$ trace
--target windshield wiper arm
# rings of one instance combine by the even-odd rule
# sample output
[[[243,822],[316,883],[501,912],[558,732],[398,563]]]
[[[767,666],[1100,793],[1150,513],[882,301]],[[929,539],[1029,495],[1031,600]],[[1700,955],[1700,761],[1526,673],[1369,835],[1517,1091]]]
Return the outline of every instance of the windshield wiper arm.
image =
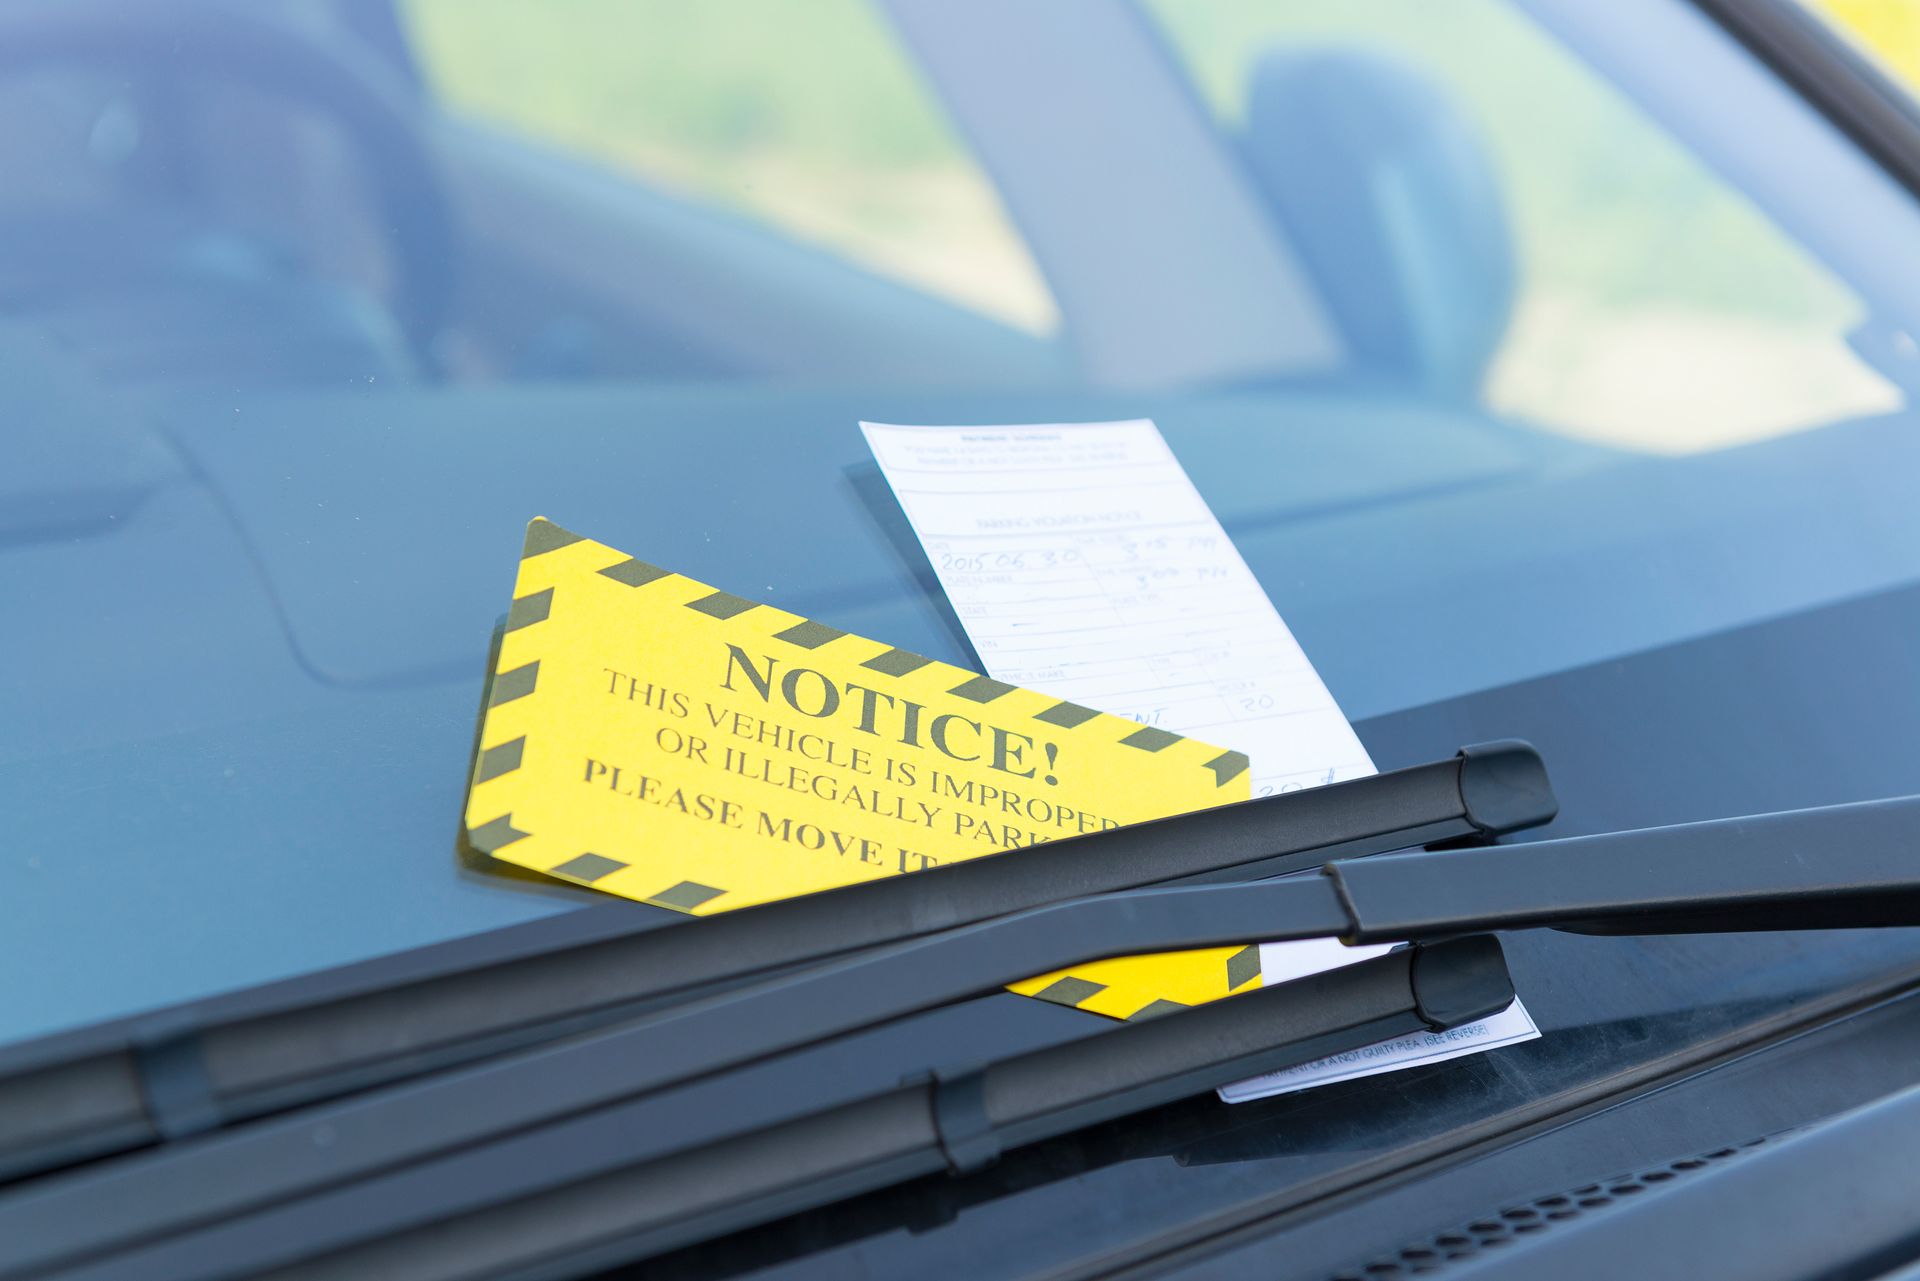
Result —
[[[1273,941],[1333,937],[1352,943],[1423,941],[1498,930],[1551,927],[1583,932],[1660,933],[1920,925],[1920,796],[1508,846],[1382,855],[1328,863],[1316,871],[1272,881],[1131,891],[1036,909],[841,960],[655,1013],[581,1045],[554,1051],[577,1058],[574,1076],[601,1054],[623,1063],[618,1079],[625,1090],[655,1089],[945,1004],[1019,979],[1098,959],[1225,945],[1249,939]]]
[[[834,1023],[842,1032],[958,998],[982,987],[1103,957],[1220,945],[1248,937],[1272,941],[1333,937],[1351,943],[1418,941],[1543,926],[1584,933],[1637,934],[1764,931],[1920,925],[1920,795],[1828,807],[1504,846],[1393,854],[1327,863],[1316,871],[1267,882],[1136,891],[1042,908],[862,956],[663,1013],[641,1035],[661,1043],[645,1055],[648,1073],[712,1070],[734,1060],[806,1043]]]
[[[1546,927],[1592,934],[1659,934],[1796,930],[1920,925],[1920,795],[1460,852],[1460,862],[1440,866],[1425,853],[1396,854],[1371,862],[1345,861],[1328,864],[1313,878],[1334,890],[1347,919],[1338,936],[1356,942],[1433,938],[1455,933]]]
[[[190,1005],[170,1012],[0,1050],[0,1180],[203,1131],[602,1025],[701,989],[1085,896],[1158,884],[1250,879],[1410,846],[1486,838],[1550,821],[1558,809],[1538,754],[1523,742],[1466,747],[1456,757],[1389,773],[1086,836],[839,890],[751,907],[666,928],[654,914],[614,907],[532,924]]]
[[[1370,1038],[1394,1012],[1431,1027],[1493,1011],[1511,993],[1484,942],[1428,943],[1395,954],[1408,968],[1395,1009],[1360,1003],[1316,1016],[1314,998],[1389,968],[1373,961],[1042,1051],[1055,1070],[1029,1076],[1031,1109],[975,1107],[942,1083],[867,1092],[849,1101],[802,1094],[734,1112],[692,1114],[673,1105],[709,1075],[798,1052],[801,1048],[1030,973],[1113,954],[1200,946],[1248,938],[1441,939],[1464,931],[1540,927],[1649,932],[1920,924],[1920,797],[1505,847],[1346,860],[1284,881],[1139,891],[1038,909],[789,975],[415,1086],[327,1106],[66,1182],[50,1196],[0,1204],[0,1223],[21,1242],[60,1232],[94,1240],[122,1217],[124,1239],[164,1230],[173,1189],[193,1188],[191,1212],[206,1216],[212,1188],[225,1189],[221,1214],[291,1214],[315,1234],[312,1254],[489,1210],[583,1180],[626,1179],[681,1192],[704,1188],[709,1202],[655,1228],[669,1235],[748,1220],[924,1172],[927,1117],[946,1162],[965,1166],[974,1140],[991,1147],[1027,1142],[1248,1072],[1254,1056],[1271,1066]],[[372,1203],[345,1225],[326,1188],[384,1170],[378,1196],[404,1195],[409,1228]],[[1441,1017],[1411,977],[1423,957],[1455,957],[1448,970],[1463,996]],[[307,1145],[315,1125],[359,1137],[316,1170]],[[1183,1065],[1147,1055],[1143,1076],[1133,1076],[1129,1047],[1184,1045],[1195,1056]],[[802,1161],[797,1137],[832,1142],[837,1174]],[[1021,1075],[1007,1062],[964,1077],[968,1091]],[[1262,1050],[1194,1034],[1237,1030],[1267,1038]],[[621,1135],[616,1152],[586,1143],[592,1133]],[[637,1226],[656,1208],[642,1203],[622,1212]],[[1272,1013],[1278,1024],[1239,1021]]]
[[[1484,936],[1405,949],[1280,986],[998,1059],[889,1076],[877,1062],[851,1085],[816,1069],[726,1110],[701,1105],[701,1082],[583,1110],[549,1107],[530,1125],[524,1081],[502,1078],[400,1089],[370,1116],[347,1101],[185,1145],[0,1194],[0,1238],[10,1243],[0,1278],[57,1276],[81,1260],[89,1277],[164,1281],[213,1273],[247,1275],[300,1261],[303,1275],[355,1277],[397,1271],[420,1233],[431,1234],[438,1268],[462,1257],[481,1276],[606,1235],[602,1214],[581,1215],[579,1196],[602,1202],[620,1225],[619,1258],[647,1254],[924,1174],[975,1169],[1006,1150],[1198,1093],[1220,1082],[1277,1070],[1409,1032],[1450,1028],[1505,1008],[1514,993],[1498,943]],[[324,1160],[315,1160],[312,1134],[335,1135]],[[558,1066],[560,1076],[619,1064]]]

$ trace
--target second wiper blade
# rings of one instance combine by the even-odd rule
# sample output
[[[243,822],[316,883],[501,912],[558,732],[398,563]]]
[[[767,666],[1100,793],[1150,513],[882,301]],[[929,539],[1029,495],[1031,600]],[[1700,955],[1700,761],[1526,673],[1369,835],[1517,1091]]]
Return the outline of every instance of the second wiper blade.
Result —
[[[743,1108],[716,1111],[673,1092],[494,1132],[435,1157],[406,1149],[403,1131],[475,1115],[463,1101],[422,1095],[412,1124],[385,1130],[383,1160],[344,1184],[341,1170],[315,1171],[310,1142],[282,1154],[221,1152],[245,1141],[231,1136],[132,1159],[126,1172],[85,1172],[42,1195],[0,1196],[0,1227],[12,1248],[0,1276],[175,1281],[288,1267],[314,1279],[406,1273],[424,1244],[445,1278],[576,1275],[943,1169],[969,1171],[1005,1151],[1192,1095],[1224,1080],[1272,1071],[1416,1030],[1454,1027],[1506,1007],[1514,993],[1498,943],[1485,936],[1411,948],[1172,1015],[977,1063],[883,1081],[872,1071],[850,1093],[818,1073],[802,1073],[787,1090]]]
[[[73,1243],[169,1232],[187,1214],[217,1217],[334,1194],[381,1198],[391,1189],[353,1182],[380,1171],[495,1151],[495,1147],[629,1102],[662,1097],[721,1070],[761,1062],[1025,975],[1107,955],[1204,946],[1247,938],[1443,939],[1479,930],[1545,927],[1638,932],[1783,929],[1920,924],[1920,796],[1500,848],[1348,859],[1289,880],[1135,891],[1040,908],[781,976],[551,1046],[60,1179],[0,1202],[0,1235],[21,1244],[44,1237],[49,1260]],[[1024,1131],[1027,1104],[994,1117],[996,1143],[1019,1142],[1221,1079],[1249,1066],[1237,1055],[1153,1068],[1116,1092],[1108,1051],[1144,1039],[1173,1050],[1202,1028],[1247,1034],[1237,1015],[1267,1008],[1294,1019],[1300,993],[1345,991],[1358,977],[1336,972],[1212,1005],[1111,1034],[1107,1046],[1072,1052],[1069,1071],[1031,1075],[1033,1132]],[[856,1133],[904,1143],[892,1156],[876,1149],[854,1162],[863,1184],[925,1170],[929,1095],[906,1091],[897,1110],[862,1121]],[[756,1216],[788,1204],[781,1190],[756,1184],[717,1191],[709,1208],[723,1223],[731,1205],[753,1203]],[[1460,1017],[1495,1009],[1511,992],[1485,983],[1486,966],[1464,965]],[[478,1202],[499,1199],[497,1177],[536,1182],[558,1174],[524,1159],[492,1165],[484,1187],[461,1185]],[[661,1168],[666,1187],[695,1188],[709,1170],[704,1157],[690,1166]],[[792,1172],[758,1149],[739,1168],[756,1180]],[[316,1218],[379,1236],[362,1221],[311,1201]],[[1360,1034],[1358,1006],[1329,1010],[1345,1033]],[[311,1149],[316,1125],[329,1135],[328,1160],[316,1168]],[[954,1165],[965,1156],[950,1129],[934,1135]],[[753,1140],[749,1122],[723,1144]],[[1036,1057],[1007,1074],[1060,1060]],[[728,1114],[701,1123],[736,1124]],[[210,1205],[213,1188],[230,1199]]]
[[[1330,860],[1513,831],[1549,821],[1558,809],[1539,756],[1525,743],[1503,742],[1465,748],[1457,757],[1375,776],[1085,836],[895,878],[753,907],[664,928],[652,914],[618,906],[525,926],[177,1009],[161,1019],[140,1019],[0,1051],[0,1180],[340,1095],[579,1031],[718,982],[735,981],[1090,895],[1160,884],[1249,879],[1316,867]]]
[[[327,1183],[465,1150],[844,1035],[1032,973],[1109,955],[1207,946],[1247,938],[1433,939],[1485,930],[1550,926],[1636,930],[1767,929],[1920,923],[1920,796],[1822,809],[1503,847],[1346,860],[1288,880],[1137,891],[1040,908],[830,963],[667,1010],[562,1043],[260,1125],[101,1171],[112,1209],[104,1212],[85,1175],[67,1186],[99,1235],[107,1217],[145,1219],[152,1230],[169,1220],[168,1202],[188,1193],[198,1214],[237,1212],[251,1202],[304,1197]],[[52,1189],[0,1208],[0,1233],[22,1241],[59,1225],[48,1214],[62,1194]],[[1232,1016],[1241,998],[1165,1018],[1168,1036]],[[312,1162],[311,1131],[319,1123],[333,1136],[323,1168]],[[1082,1067],[1074,1084],[1101,1098],[1099,1072]],[[232,1204],[208,1205],[213,1188],[226,1188]]]

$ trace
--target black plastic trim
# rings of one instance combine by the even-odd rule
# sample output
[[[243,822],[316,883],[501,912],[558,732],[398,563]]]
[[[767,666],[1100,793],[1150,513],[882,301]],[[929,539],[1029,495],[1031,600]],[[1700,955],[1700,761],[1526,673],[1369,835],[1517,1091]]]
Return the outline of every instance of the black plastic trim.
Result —
[[[725,1116],[702,1121],[711,1138],[693,1145],[640,1135],[610,1162],[560,1138],[566,1128],[606,1124],[589,1111],[530,1130],[510,1130],[432,1161],[417,1161],[340,1187],[258,1199],[236,1213],[205,1212],[200,1221],[129,1236],[99,1216],[104,1183],[72,1182],[58,1198],[35,1197],[35,1219],[16,1240],[16,1257],[42,1276],[84,1256],[90,1278],[137,1277],[142,1281],[255,1272],[298,1262],[307,1278],[403,1273],[412,1251],[428,1247],[442,1276],[534,1275],[562,1258],[568,1267],[640,1257],[954,1165],[941,1132],[941,1091],[977,1081],[977,1099],[958,1099],[960,1123],[973,1152],[1014,1147],[1187,1096],[1228,1080],[1282,1068],[1423,1027],[1413,970],[1423,949],[1404,949],[1336,970],[986,1065],[951,1077],[932,1076],[825,1110],[805,1096],[783,1101],[789,1120],[729,1131]],[[1464,985],[1479,975],[1480,999],[1459,1005],[1462,1015],[1482,1018],[1511,1000],[1511,979],[1485,964],[1499,949],[1483,939],[1438,944],[1418,964],[1434,974],[1458,963]],[[448,1120],[463,1101],[426,1093],[415,1098],[416,1115]],[[191,1180],[196,1162],[184,1154],[152,1163],[155,1175]],[[122,1197],[138,1189],[118,1180]]]
[[[1469,818],[1462,780],[1485,773],[1468,750],[1458,757],[1366,778],[1052,843],[1041,847],[700,919],[698,927],[631,904],[588,910],[174,1008],[165,1017],[195,1028],[212,1107],[202,1113],[232,1123],[570,1035],[802,963],[881,946],[1079,897],[1151,885],[1236,880],[1311,869],[1331,860],[1487,834],[1486,817]],[[138,1042],[152,1015],[0,1049],[0,1181],[160,1140],[141,1087]],[[1550,794],[1532,809],[1509,804],[1499,817],[1507,831],[1546,821],[1554,813]],[[1532,749],[1502,747],[1507,771],[1525,773],[1513,760]]]
[[[1817,1277],[1880,1277],[1920,1259],[1920,1230],[1913,1207],[1920,1202],[1920,1170],[1911,1157],[1920,1140],[1920,1087],[1914,1087],[1784,1138],[1649,1196],[1623,1199],[1557,1231],[1514,1243],[1448,1270],[1447,1276],[1476,1281],[1549,1276],[1559,1281],[1604,1281],[1625,1276],[1649,1279],[1738,1278],[1742,1281],[1802,1281]]]
[[[1499,834],[1542,824],[1557,816],[1558,804],[1542,758],[1531,745],[1519,740],[1500,740],[1462,748],[1459,788],[1466,819],[1484,834]]]
[[[1920,109],[1906,92],[1818,18],[1790,0],[1692,0],[1698,9],[1720,26],[1908,190],[1920,196]]]

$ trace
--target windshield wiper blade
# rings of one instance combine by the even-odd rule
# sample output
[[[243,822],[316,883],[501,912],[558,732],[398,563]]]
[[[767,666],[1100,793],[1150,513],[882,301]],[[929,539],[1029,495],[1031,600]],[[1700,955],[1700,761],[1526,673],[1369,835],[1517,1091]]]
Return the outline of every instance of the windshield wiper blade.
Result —
[[[10,1244],[0,1277],[57,1277],[76,1265],[95,1281],[120,1276],[148,1281],[254,1272],[299,1262],[303,1275],[352,1277],[407,1270],[402,1260],[423,1234],[431,1235],[437,1272],[497,1276],[512,1263],[574,1251],[619,1224],[618,1258],[634,1258],[941,1169],[966,1172],[1003,1151],[1187,1096],[1228,1080],[1281,1069],[1413,1031],[1448,1029],[1506,1008],[1514,993],[1498,943],[1484,936],[1404,949],[1291,983],[975,1065],[944,1065],[887,1079],[878,1063],[851,1086],[813,1070],[777,1091],[723,1110],[698,1106],[688,1086],[579,1111],[563,1107],[528,1125],[522,1082],[467,1081],[468,1088],[395,1090],[384,1115],[356,1115],[351,1101],[259,1126],[260,1135],[208,1136],[170,1157],[167,1149],[0,1194],[0,1237]],[[315,1160],[311,1135],[334,1135],[324,1162]]]
[[[744,909],[668,928],[652,913],[609,907],[430,948],[0,1050],[0,1180],[210,1129],[578,1032],[722,984],[1089,895],[1159,884],[1249,879],[1412,846],[1487,838],[1547,822],[1558,810],[1540,757],[1525,743],[1501,742],[1465,748],[1454,758],[1346,782],[1075,838],[854,887]]]
[[[1137,891],[1037,909],[784,976],[491,1063],[141,1157],[0,1201],[0,1236],[27,1243],[61,1231],[89,1241],[116,1229],[126,1241],[179,1228],[178,1218],[262,1215],[287,1215],[319,1253],[607,1176],[713,1193],[713,1204],[687,1221],[727,1222],[919,1173],[918,1157],[884,1149],[912,1109],[942,1111],[934,1095],[872,1089],[850,1101],[799,1094],[697,1113],[673,1105],[716,1074],[778,1061],[830,1039],[1032,973],[1109,955],[1203,946],[1250,937],[1444,940],[1463,931],[1546,926],[1648,932],[1920,924],[1920,797],[1521,845],[1343,860],[1287,880]],[[1282,1019],[1270,1063],[1305,1045],[1324,1054],[1332,1032],[1311,1015],[1312,993],[1342,990],[1341,970],[1107,1033],[1063,1049],[1048,1106],[991,1136],[994,1144],[1026,1141],[1162,1099],[1152,1082],[1127,1078],[1127,1045],[1190,1043],[1199,1057],[1167,1078],[1182,1091],[1245,1073],[1245,1060],[1190,1032],[1232,1027],[1243,1014],[1267,1009]],[[780,1147],[798,1132],[824,1138],[817,1118],[831,1114],[843,1169],[769,1191],[796,1153]],[[1504,989],[1466,963],[1462,1017],[1491,1012]],[[965,1165],[967,1136],[938,1121],[948,1158]],[[340,1137],[317,1168],[309,1146],[316,1126]],[[1446,951],[1429,942],[1398,954],[1410,966]],[[1427,1026],[1441,1024],[1424,996],[1407,1005]],[[361,1197],[352,1222],[342,1225],[339,1198]],[[1341,1015],[1355,1037],[1360,1017],[1364,1002]],[[733,1201],[731,1178],[754,1183]],[[638,1205],[620,1221],[636,1222],[650,1211]]]
[[[665,1012],[649,1022],[629,1049],[644,1056],[648,1074],[704,1071],[808,1042],[828,1030],[851,1030],[964,996],[980,987],[1093,959],[1218,945],[1244,938],[1278,941],[1332,937],[1352,944],[1432,940],[1491,931],[1549,927],[1580,933],[1635,934],[1768,931],[1920,925],[1920,795],[1794,811],[1504,846],[1392,854],[1330,862],[1313,872],[1257,883],[1133,891],[1038,909],[823,966],[806,973]]]
[[[1274,881],[1138,890],[1039,908],[836,961],[650,1014],[609,1031],[497,1070],[557,1074],[576,1081],[601,1080],[629,1092],[651,1090],[819,1042],[981,993],[1021,978],[1107,957],[1187,950],[1243,941],[1339,938],[1350,943],[1425,941],[1498,930],[1553,927],[1583,932],[1656,933],[1920,925],[1920,796],[1517,845],[1333,861],[1314,871]],[[552,1105],[566,1093],[547,1090]]]

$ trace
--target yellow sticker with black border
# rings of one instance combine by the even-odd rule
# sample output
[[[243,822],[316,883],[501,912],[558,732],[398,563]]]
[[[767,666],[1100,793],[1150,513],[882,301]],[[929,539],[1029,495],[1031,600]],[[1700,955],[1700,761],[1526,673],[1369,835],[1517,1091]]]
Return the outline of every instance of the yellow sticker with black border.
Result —
[[[537,519],[530,523],[482,724],[466,809],[466,841],[473,851],[570,882],[699,916],[1249,798],[1246,756],[1004,683],[721,591]],[[1123,1019],[1155,1014],[1258,985],[1258,949],[1251,946],[1102,961],[1015,984],[1013,990]]]

